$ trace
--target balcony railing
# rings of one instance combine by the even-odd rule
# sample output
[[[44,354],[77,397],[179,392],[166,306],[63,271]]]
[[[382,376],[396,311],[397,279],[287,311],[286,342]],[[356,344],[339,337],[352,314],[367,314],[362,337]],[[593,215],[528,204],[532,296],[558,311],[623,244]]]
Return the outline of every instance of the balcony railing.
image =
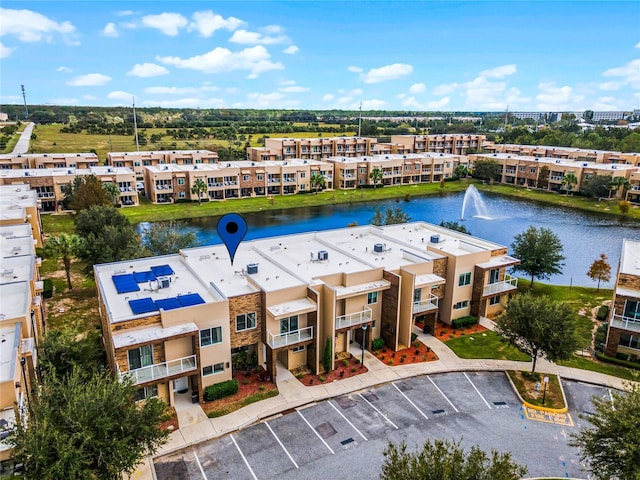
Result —
[[[618,328],[639,333],[640,333],[640,319],[629,317],[622,315],[616,314],[614,309],[612,316],[611,323],[612,327]]]
[[[429,298],[422,300],[413,302],[413,314],[421,313],[433,310],[438,308],[438,304],[439,300],[438,297],[432,294],[429,294]]]
[[[309,326],[296,330],[279,334],[272,334],[271,332],[267,332],[267,343],[272,348],[278,348],[295,344],[313,339],[313,327]]]
[[[184,373],[197,369],[197,364],[196,355],[190,356],[181,358],[132,370],[125,372],[119,372],[119,376],[121,380],[126,376],[131,376],[135,385],[161,379],[167,377]]]
[[[53,198],[55,197],[55,193],[53,192],[38,192],[38,194],[37,194],[39,198]]]
[[[516,289],[518,278],[510,275],[505,275],[505,280],[498,282],[489,284],[484,287],[483,296],[493,295],[496,294]]]
[[[371,308],[364,306],[362,311],[357,312],[336,317],[336,329],[340,329],[358,325],[364,323],[370,322],[372,318],[372,312]]]

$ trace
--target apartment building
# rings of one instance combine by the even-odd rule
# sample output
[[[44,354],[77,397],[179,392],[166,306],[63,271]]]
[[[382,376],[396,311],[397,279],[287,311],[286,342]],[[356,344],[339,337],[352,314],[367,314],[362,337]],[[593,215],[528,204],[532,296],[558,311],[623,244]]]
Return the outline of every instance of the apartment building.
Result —
[[[41,203],[35,191],[31,189],[29,185],[25,183],[17,183],[9,185],[0,185],[0,225],[14,227],[28,225],[31,232],[32,239],[36,242],[35,246],[39,248],[43,246],[42,229],[39,213]]]
[[[163,164],[186,165],[213,164],[218,162],[218,153],[206,150],[173,150],[171,151],[151,151],[129,152],[111,152],[107,153],[106,164],[113,167],[122,167],[129,168],[135,172],[138,180],[143,180],[144,168],[148,166],[157,166]]]
[[[469,155],[469,160],[472,164],[479,160],[491,160],[497,162],[501,168],[501,183],[537,188],[557,192],[566,188],[564,180],[566,175],[573,172],[578,182],[571,187],[576,192],[594,176],[625,177],[628,181],[631,176],[638,168],[630,165],[607,164],[550,158],[543,158],[513,155],[504,153],[495,154],[477,154]],[[541,174],[545,166],[548,174],[546,181]]]
[[[517,289],[517,280],[505,272],[520,261],[507,255],[507,248],[434,225],[419,223],[385,227],[368,226],[269,238],[241,243],[232,266],[223,244],[183,250],[179,254],[94,266],[102,325],[109,362],[120,375],[130,375],[139,387],[139,399],[157,395],[172,404],[176,396],[188,391],[201,393],[206,386],[231,378],[234,355],[249,350],[274,380],[279,368],[292,369],[305,365],[315,372],[320,372],[327,342],[334,353],[348,350],[351,342],[370,344],[373,338],[383,338],[389,348],[400,349],[409,345],[416,322],[424,322],[426,330],[433,332],[437,318],[447,322],[465,315],[497,316],[508,295]]]
[[[290,160],[294,159],[313,160],[322,160],[332,156],[356,157],[373,154],[377,138],[357,137],[329,137],[307,138],[266,138],[264,148],[258,147],[247,147],[247,159],[255,161],[270,160]]]
[[[482,151],[489,153],[504,153],[513,155],[572,160],[584,162],[592,162],[608,164],[623,164],[635,166],[640,166],[640,153],[625,153],[613,151],[595,150],[591,150],[567,147],[544,146],[532,145],[500,144],[496,144],[492,142],[483,141]]]
[[[426,152],[461,155],[466,155],[469,149],[479,150],[486,139],[486,135],[468,134],[436,134],[432,135],[391,135],[391,153],[400,153],[396,150],[401,147],[404,151],[402,153],[422,153]]]
[[[314,174],[323,175],[326,189],[333,189],[333,166],[330,162],[296,159],[294,160],[257,162],[241,161],[199,165],[186,165],[164,164],[145,168],[144,175],[145,194],[154,203],[169,203],[179,201],[198,201],[198,195],[191,190],[198,178],[207,185],[207,192],[202,196],[209,200],[219,200],[293,194],[312,191],[314,187],[310,181]]]
[[[43,306],[41,296],[43,286],[39,274],[40,259],[36,257],[35,249],[37,242],[33,235],[32,225],[24,212],[28,210],[37,213],[37,201],[34,194],[27,199],[21,199],[22,221],[17,223],[17,215],[6,217],[7,200],[28,191],[24,184],[21,191],[16,192],[16,186],[0,186],[0,203],[3,213],[0,219],[0,261],[2,265],[0,274],[0,462],[9,459],[11,455],[10,447],[5,441],[19,416],[24,421],[27,417],[27,405],[32,394],[32,384],[35,380],[35,369],[37,365],[37,347],[45,328]],[[39,224],[38,218],[33,224]]]
[[[336,180],[335,185],[341,189],[351,189],[374,184],[374,180],[370,177],[370,173],[376,168],[382,171],[383,177],[376,183],[385,186],[405,185],[437,182],[453,176],[455,169],[459,164],[468,164],[467,157],[458,155],[427,153],[419,154],[394,154],[357,157],[331,157],[326,160],[333,164]]]
[[[0,155],[0,169],[41,169],[64,168],[72,168],[85,169],[97,166],[99,165],[99,160],[96,154],[92,153],[29,153],[27,154],[8,154]]]
[[[52,212],[61,207],[64,196],[61,186],[70,184],[78,176],[95,175],[104,183],[112,183],[118,186],[120,193],[117,201],[120,206],[139,206],[138,195],[136,188],[136,177],[133,171],[127,168],[119,167],[98,166],[85,169],[73,168],[49,168],[18,170],[0,170],[0,185],[27,184],[34,192],[40,202],[41,211]]]
[[[629,178],[630,186],[626,193],[626,200],[634,204],[640,204],[640,171],[632,172]]]
[[[624,239],[616,279],[605,350],[605,354],[612,357],[619,355],[624,355],[636,358],[640,357],[640,240]]]

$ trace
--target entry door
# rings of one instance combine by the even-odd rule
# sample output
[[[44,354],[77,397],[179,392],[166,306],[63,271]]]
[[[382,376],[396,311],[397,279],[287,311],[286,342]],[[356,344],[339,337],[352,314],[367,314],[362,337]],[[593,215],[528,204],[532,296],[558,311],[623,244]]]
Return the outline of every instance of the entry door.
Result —
[[[173,380],[174,386],[174,391],[188,390],[188,377],[182,377]]]

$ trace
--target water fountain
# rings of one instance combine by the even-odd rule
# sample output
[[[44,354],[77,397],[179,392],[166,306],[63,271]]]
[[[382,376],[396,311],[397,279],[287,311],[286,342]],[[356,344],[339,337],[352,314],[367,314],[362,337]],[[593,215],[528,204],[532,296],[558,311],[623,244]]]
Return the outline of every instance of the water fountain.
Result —
[[[466,209],[468,204],[473,204],[476,213],[473,217],[489,220],[493,218],[488,214],[487,207],[478,190],[474,185],[470,185],[467,189],[464,196],[461,216],[461,220],[465,220],[465,215]]]

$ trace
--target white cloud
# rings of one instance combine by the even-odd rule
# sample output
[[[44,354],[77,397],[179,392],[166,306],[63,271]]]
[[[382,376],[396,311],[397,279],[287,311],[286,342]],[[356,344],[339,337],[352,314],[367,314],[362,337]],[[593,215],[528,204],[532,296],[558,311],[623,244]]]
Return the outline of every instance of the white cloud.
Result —
[[[298,53],[299,52],[299,48],[295,45],[290,45],[290,46],[283,50],[283,53],[291,55],[294,55]]]
[[[20,10],[0,8],[0,36],[11,35],[16,37],[23,42],[36,42],[42,40],[51,41],[54,34],[60,34],[67,43],[75,43],[75,35],[76,29],[70,22],[66,21],[59,23],[39,13],[24,9]]]
[[[635,45],[635,49],[636,48],[640,49],[640,42],[639,42]]]
[[[599,84],[598,87],[600,90],[609,91],[614,91],[619,90],[621,86],[619,82],[611,81],[612,82],[607,82]]]
[[[575,93],[572,87],[566,85],[561,87],[556,86],[555,82],[541,82],[538,86],[540,92],[536,97],[538,110],[545,111],[557,111],[578,110],[582,109],[583,105],[584,97]]]
[[[97,73],[88,74],[75,77],[67,82],[67,85],[72,86],[101,86],[106,84],[112,79],[109,76]]]
[[[68,67],[64,66],[61,66],[57,68],[56,71],[66,73],[71,73],[72,71],[72,69]]]
[[[384,100],[374,99],[369,99],[371,100],[366,100],[362,101],[362,109],[365,110],[376,110],[383,109],[387,104]]]
[[[412,94],[424,93],[426,90],[426,85],[423,83],[415,83],[409,88],[409,92]]]
[[[640,59],[634,59],[622,66],[606,70],[602,75],[606,77],[619,77],[621,83],[630,85],[634,88],[640,88]]]
[[[502,78],[509,75],[516,73],[517,69],[516,64],[511,64],[509,65],[499,66],[491,69],[480,72],[480,76],[491,78]]]
[[[423,109],[423,105],[418,102],[413,96],[410,96],[403,99],[402,104],[402,106],[406,107],[410,109]]]
[[[229,41],[229,42],[234,43],[250,45],[267,45],[284,43],[290,40],[285,36],[271,36],[262,34],[257,32],[252,32],[242,29],[235,31]]]
[[[142,23],[146,26],[157,29],[170,36],[177,36],[180,29],[186,27],[189,22],[185,17],[177,13],[168,13],[167,12],[157,15],[147,15],[142,18]]]
[[[427,102],[427,108],[433,110],[440,110],[444,109],[448,106],[450,101],[450,96],[446,96],[436,101]]]
[[[106,97],[112,100],[116,100],[125,102],[130,103],[133,101],[133,94],[123,91],[111,91]]]
[[[592,109],[597,111],[598,110],[624,110],[626,106],[624,103],[614,97],[607,96],[605,97],[601,97],[596,100],[593,104]]]
[[[119,35],[115,23],[111,22],[110,22],[108,23],[107,23],[102,32],[103,37],[104,36],[111,37],[118,37]]]
[[[154,77],[164,75],[170,73],[168,69],[160,65],[152,63],[135,64],[132,69],[127,73],[127,75],[139,77],[146,78]]]
[[[359,67],[354,66],[350,66],[346,68],[348,69],[347,70],[353,73],[362,73],[363,71],[363,69]]]
[[[130,16],[135,14],[135,12],[131,10],[123,10],[116,12],[117,17],[118,16]]]
[[[176,67],[200,71],[204,73],[213,73],[226,72],[236,70],[246,70],[250,72],[249,78],[254,78],[259,74],[267,71],[284,69],[284,66],[278,62],[275,63],[270,60],[270,56],[267,50],[263,46],[259,45],[258,46],[247,48],[238,52],[234,52],[222,47],[218,47],[204,54],[188,58],[172,57],[157,57],[157,60],[165,64],[174,66]]]
[[[211,91],[218,91],[220,88],[213,86],[205,86],[199,87],[176,87],[158,86],[148,87],[144,89],[144,93],[162,95],[189,95],[198,94]]]
[[[285,95],[281,93],[277,92],[271,93],[247,93],[247,103],[250,107],[255,108],[265,108],[279,105],[285,97]]]
[[[223,18],[221,15],[216,14],[210,10],[206,11],[195,12],[192,16],[192,21],[189,25],[189,29],[197,31],[202,36],[207,38],[214,34],[217,30],[225,29],[229,31],[233,31],[242,26],[246,25],[246,22],[234,17]]]
[[[9,57],[15,48],[5,46],[1,41],[0,43],[0,59]]]
[[[310,89],[307,87],[297,86],[293,85],[295,86],[290,86],[284,87],[279,89],[280,92],[289,93],[299,93],[308,92]]]
[[[284,32],[284,30],[281,26],[277,25],[270,25],[263,27],[261,30],[268,34],[280,34]]]
[[[377,68],[373,68],[366,73],[361,73],[361,78],[365,83],[370,84],[392,80],[411,74],[413,71],[413,67],[408,64],[401,64],[397,63]],[[357,67],[349,67],[349,71],[356,73],[358,73]],[[362,72],[361,68],[359,72]]]
[[[438,96],[443,95],[447,95],[452,93],[459,87],[459,83],[453,83],[449,84],[445,84],[439,85],[435,87],[434,88],[432,93]]]
[[[335,96],[332,94],[325,94],[322,98],[321,100],[324,102],[328,102],[334,100]]]

